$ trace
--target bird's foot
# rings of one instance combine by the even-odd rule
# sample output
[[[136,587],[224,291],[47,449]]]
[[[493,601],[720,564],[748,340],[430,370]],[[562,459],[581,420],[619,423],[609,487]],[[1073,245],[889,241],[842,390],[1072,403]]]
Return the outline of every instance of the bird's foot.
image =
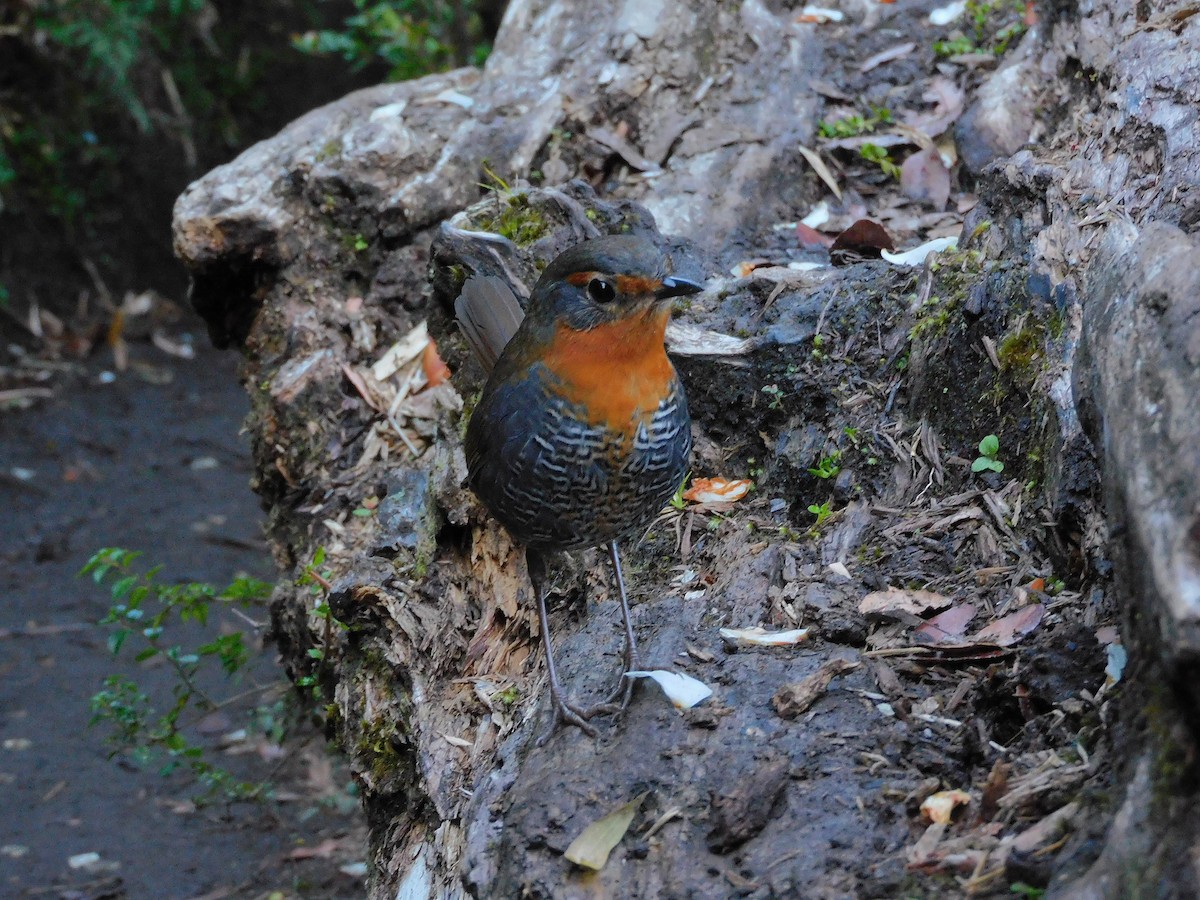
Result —
[[[590,724],[590,720],[596,716],[614,714],[623,709],[609,701],[587,708],[582,708],[555,695],[552,699],[553,716],[549,725],[536,742],[538,747],[544,746],[561,725],[573,725],[594,739],[598,734],[596,728]]]

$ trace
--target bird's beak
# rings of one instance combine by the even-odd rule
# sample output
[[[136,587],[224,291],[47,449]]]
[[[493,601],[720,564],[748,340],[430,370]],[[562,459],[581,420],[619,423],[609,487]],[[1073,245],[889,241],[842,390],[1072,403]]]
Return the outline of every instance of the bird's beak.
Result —
[[[682,278],[671,276],[663,279],[660,286],[655,292],[656,298],[660,300],[702,292],[705,288],[701,284]]]

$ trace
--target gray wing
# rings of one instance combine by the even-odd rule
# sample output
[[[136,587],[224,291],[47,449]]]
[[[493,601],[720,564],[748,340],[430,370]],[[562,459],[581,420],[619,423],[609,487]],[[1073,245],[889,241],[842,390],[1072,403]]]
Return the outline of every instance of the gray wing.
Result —
[[[518,328],[523,318],[523,312],[512,290],[504,280],[495,276],[473,276],[467,279],[455,304],[456,318],[464,335],[486,372],[492,371],[501,352]]]

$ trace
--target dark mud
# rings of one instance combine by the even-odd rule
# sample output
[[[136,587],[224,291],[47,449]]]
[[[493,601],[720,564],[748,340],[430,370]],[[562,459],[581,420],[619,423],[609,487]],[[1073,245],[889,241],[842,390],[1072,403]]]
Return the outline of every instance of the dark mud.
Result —
[[[276,890],[289,897],[351,897],[361,890],[358,880],[338,868],[362,859],[356,802],[319,736],[301,732],[278,751],[263,741],[260,753],[216,753],[214,761],[245,779],[272,782],[275,801],[194,805],[198,785],[179,774],[164,779],[154,771],[140,771],[125,758],[108,759],[103,727],[89,728],[89,700],[106,676],[120,671],[135,677],[165,705],[173,681],[168,671],[114,661],[106,647],[106,631],[93,626],[109,607],[107,590],[75,576],[91,554],[104,545],[144,550],[146,561],[163,565],[163,580],[226,583],[239,572],[272,581],[273,569],[260,533],[261,512],[248,486],[250,464],[245,443],[238,434],[247,403],[234,375],[237,357],[212,350],[200,339],[195,360],[174,359],[146,344],[132,347],[130,370],[103,384],[107,352],[53,377],[54,398],[27,410],[0,412],[0,506],[7,522],[0,539],[0,814],[0,895],[8,897],[259,897]],[[278,702],[283,683],[269,646],[227,695],[263,686],[256,702]],[[245,723],[236,710],[227,710],[205,739],[210,746]],[[68,858],[87,853],[99,854],[98,864],[72,869]],[[288,859],[296,849],[318,852],[313,859]],[[247,627],[246,622],[216,622],[214,628]],[[261,637],[250,633],[247,642],[259,647]]]

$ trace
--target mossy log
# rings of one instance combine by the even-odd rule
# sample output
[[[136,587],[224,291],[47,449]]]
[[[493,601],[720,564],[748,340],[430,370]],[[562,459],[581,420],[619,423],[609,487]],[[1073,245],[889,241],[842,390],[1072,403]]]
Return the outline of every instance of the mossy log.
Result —
[[[487,66],[369,89],[314,112],[190,186],[175,208],[175,243],[215,342],[241,349],[257,475],[282,580],[274,602],[274,628],[289,674],[320,686],[330,735],[351,757],[371,829],[371,897],[777,896],[960,895],[954,864],[991,872],[983,885],[1032,880],[1078,896],[1194,896],[1192,799],[1195,696],[1151,685],[1187,679],[1195,649],[1195,526],[1197,382],[1185,261],[1191,228],[1198,175],[1188,40],[1200,19],[1129,11],[1118,0],[1038,6],[1039,22],[975,98],[958,136],[981,173],[957,250],[915,269],[875,262],[794,270],[777,224],[802,216],[827,190],[799,149],[814,142],[824,97],[901,95],[929,62],[924,4],[856,4],[846,24],[818,27],[757,0],[737,4],[513,0]],[[481,379],[447,314],[457,286],[471,272],[501,274],[527,286],[554,253],[594,233],[632,230],[659,239],[681,272],[709,283],[673,325],[696,430],[695,475],[753,478],[757,490],[737,505],[672,508],[629,555],[636,627],[649,665],[686,671],[715,688],[710,702],[680,714],[649,686],[597,740],[567,729],[541,749],[534,742],[545,714],[542,661],[524,556],[463,487],[462,427]],[[1026,599],[1037,575],[1062,589],[1019,645],[932,654],[911,644],[912,618],[882,623],[859,608],[866,593],[921,586],[990,613]],[[618,672],[621,632],[603,560],[584,553],[553,572],[559,602],[552,619],[569,693],[601,696]],[[561,855],[588,823],[644,794],[630,831],[601,872],[581,871]],[[454,377],[410,395],[384,361],[424,322]],[[969,789],[979,807],[947,841],[916,813],[924,797],[948,787]],[[1095,629],[1117,616],[1134,660],[1119,688],[1104,687],[1106,655]],[[798,646],[749,648],[721,639],[719,628],[812,629]],[[1014,145],[996,104],[1036,97],[1038,145]],[[889,70],[859,63],[907,33],[917,49]],[[1004,472],[971,473],[979,440],[995,433]],[[1096,859],[1117,804],[1101,789],[1114,781],[1129,788],[1106,851]],[[501,231],[509,243],[473,242],[473,229]],[[1126,527],[1109,535],[1105,498]],[[1142,341],[1162,342],[1161,353],[1131,354]]]

